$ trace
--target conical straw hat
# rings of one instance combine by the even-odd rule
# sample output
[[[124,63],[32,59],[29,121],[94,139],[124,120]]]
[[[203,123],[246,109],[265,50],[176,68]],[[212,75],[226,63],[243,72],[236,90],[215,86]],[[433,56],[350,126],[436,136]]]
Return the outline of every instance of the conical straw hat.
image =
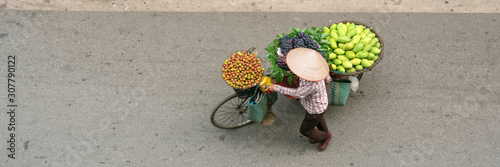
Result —
[[[291,71],[299,77],[306,80],[311,81],[319,81],[325,79],[329,73],[329,69],[328,64],[324,57],[320,55],[317,51],[311,49],[303,48],[297,48],[292,50],[287,54],[286,58],[286,62]]]

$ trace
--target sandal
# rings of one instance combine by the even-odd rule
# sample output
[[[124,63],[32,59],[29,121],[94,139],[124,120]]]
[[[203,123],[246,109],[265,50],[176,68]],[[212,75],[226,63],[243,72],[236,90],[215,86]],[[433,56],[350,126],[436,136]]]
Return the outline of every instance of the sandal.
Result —
[[[331,132],[328,132],[328,136],[327,139],[324,140],[319,143],[318,148],[319,151],[323,151],[327,146],[329,142],[331,139]]]

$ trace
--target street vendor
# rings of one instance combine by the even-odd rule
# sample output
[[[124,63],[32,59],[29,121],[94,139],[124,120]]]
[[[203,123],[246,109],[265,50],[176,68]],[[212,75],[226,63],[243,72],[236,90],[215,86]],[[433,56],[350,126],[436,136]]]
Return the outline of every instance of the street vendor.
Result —
[[[330,83],[332,80],[329,74],[329,67],[327,62],[324,57],[314,50],[305,48],[296,48],[289,52],[286,57],[286,63],[291,71],[300,78],[300,83],[298,88],[291,88],[273,84],[267,87],[267,90],[280,93],[291,96],[295,98],[299,98],[302,105],[306,110],[304,119],[300,127],[300,133],[305,136],[308,137],[311,143],[319,143],[318,148],[321,151],[326,148],[331,138],[331,132],[329,132],[328,128],[323,115],[328,106],[328,97],[325,82]]]

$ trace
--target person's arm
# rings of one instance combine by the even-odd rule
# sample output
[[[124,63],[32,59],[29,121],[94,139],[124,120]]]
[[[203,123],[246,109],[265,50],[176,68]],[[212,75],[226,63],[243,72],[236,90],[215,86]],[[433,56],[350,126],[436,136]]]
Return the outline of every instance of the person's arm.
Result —
[[[275,85],[274,90],[274,91],[287,95],[291,96],[295,98],[303,98],[313,93],[315,93],[314,86],[314,84],[310,83],[308,84],[299,86],[298,88],[292,88],[284,87],[279,85]]]

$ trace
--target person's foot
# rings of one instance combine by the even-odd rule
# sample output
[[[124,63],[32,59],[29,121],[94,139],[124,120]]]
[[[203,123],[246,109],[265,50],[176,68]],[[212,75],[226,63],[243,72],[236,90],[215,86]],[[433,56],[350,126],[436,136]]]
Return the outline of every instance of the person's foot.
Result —
[[[313,144],[316,143],[320,142],[318,141],[320,140],[310,139],[309,142]]]
[[[328,132],[328,136],[327,139],[324,140],[319,143],[318,148],[319,151],[323,151],[327,146],[331,138],[331,132]]]

